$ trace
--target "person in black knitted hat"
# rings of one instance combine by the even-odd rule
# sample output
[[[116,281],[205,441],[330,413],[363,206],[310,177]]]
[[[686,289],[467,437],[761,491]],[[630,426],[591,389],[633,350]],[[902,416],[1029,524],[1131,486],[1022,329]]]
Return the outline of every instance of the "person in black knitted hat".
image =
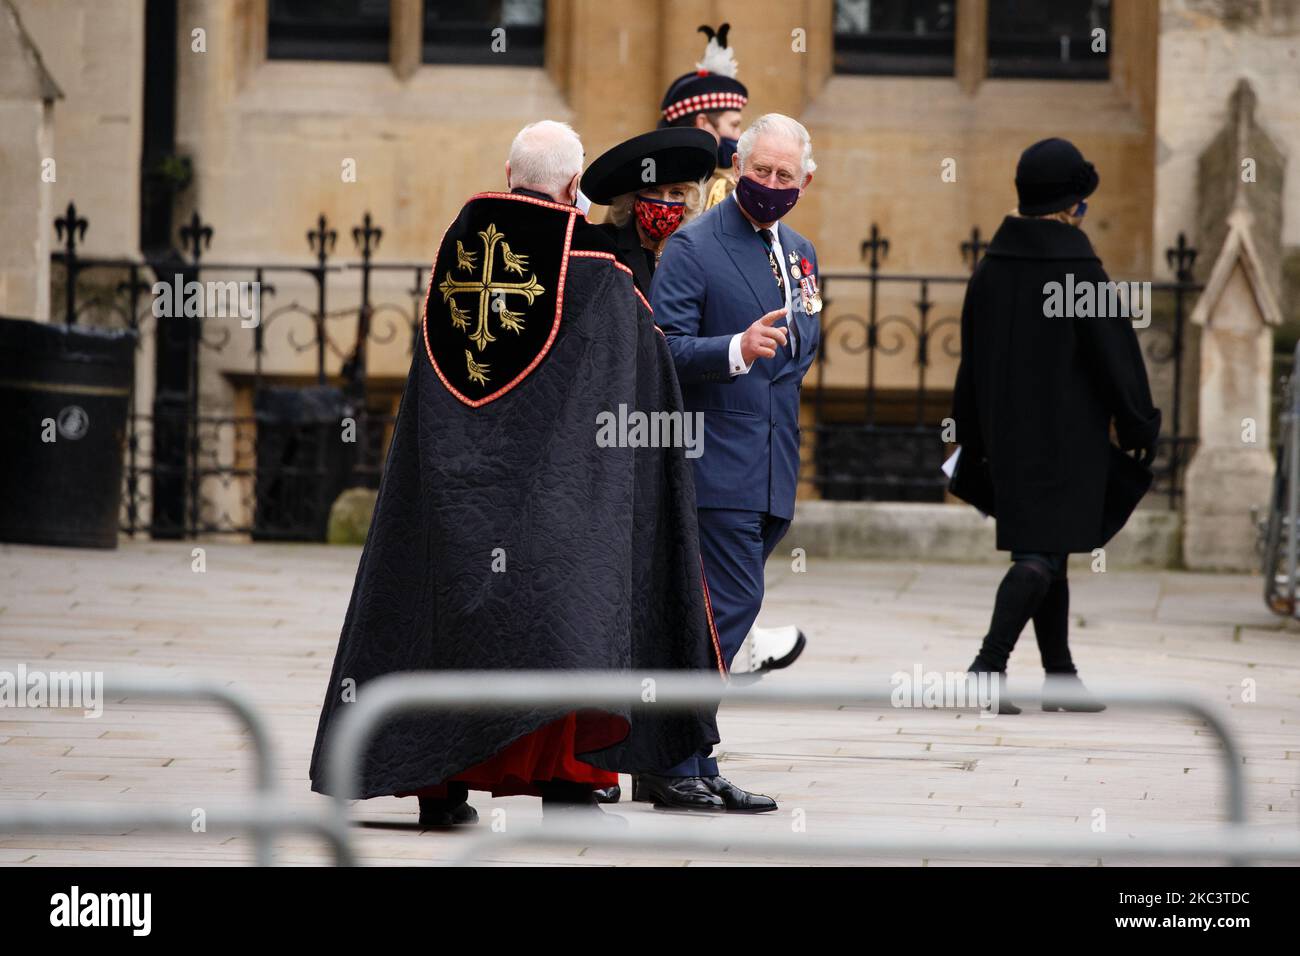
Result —
[[[717,169],[709,185],[704,208],[711,208],[727,196],[736,186],[732,160],[741,130],[742,111],[748,103],[748,89],[736,79],[738,65],[733,51],[728,45],[729,23],[723,23],[716,31],[706,24],[697,29],[708,37],[704,55],[694,71],[684,74],[672,82],[661,103],[661,126],[682,126],[702,129],[710,133],[718,143]]]
[[[1104,706],[1082,690],[1068,645],[1069,589],[1066,570],[1069,553],[1096,553],[1124,523],[1149,486],[1161,418],[1153,404],[1144,362],[1128,309],[1061,313],[1052,303],[1053,289],[1088,289],[1095,300],[1115,289],[1080,225],[1100,176],[1074,145],[1063,139],[1046,139],[1024,150],[1016,170],[1017,211],[1005,218],[969,281],[961,319],[962,356],[955,387],[952,413],[961,450],[949,490],[996,518],[996,547],[1011,553],[1012,564],[997,592],[991,623],[970,671],[1004,676],[1010,655],[1024,626],[1032,619],[1045,673],[1044,710],[1104,710]],[[1081,694],[1082,700],[1057,699],[1057,687]],[[1013,703],[1000,697],[999,713],[1020,713]],[[1112,421],[1118,448],[1109,440]]]
[[[1023,152],[1017,165],[1015,182],[1018,196],[1018,211],[1021,216],[1041,216],[1074,209],[1096,190],[1099,184],[1099,177],[1092,163],[1087,162],[1074,144],[1059,138],[1048,138],[1033,144]]]

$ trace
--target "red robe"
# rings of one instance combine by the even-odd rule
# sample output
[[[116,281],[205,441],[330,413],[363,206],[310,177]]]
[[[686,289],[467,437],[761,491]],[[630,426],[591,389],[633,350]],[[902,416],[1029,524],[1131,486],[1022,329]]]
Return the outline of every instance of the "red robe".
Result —
[[[541,796],[535,782],[563,781],[588,784],[594,788],[606,788],[618,784],[618,773],[596,768],[577,759],[574,753],[600,749],[626,737],[627,726],[623,721],[604,715],[583,715],[581,722],[576,711],[515,740],[491,758],[454,775],[447,781],[464,783],[472,790],[490,791],[494,797],[518,795]],[[396,796],[446,797],[445,783]]]

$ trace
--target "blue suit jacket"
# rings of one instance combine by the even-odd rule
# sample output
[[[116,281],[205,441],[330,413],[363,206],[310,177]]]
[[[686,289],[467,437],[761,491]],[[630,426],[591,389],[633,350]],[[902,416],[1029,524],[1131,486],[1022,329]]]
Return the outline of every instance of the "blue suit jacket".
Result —
[[[790,289],[798,352],[792,359],[787,346],[773,358],[757,358],[748,374],[730,375],[728,351],[731,338],[766,313],[783,306],[783,296],[774,279],[763,241],[730,197],[669,237],[653,279],[651,297],[655,321],[665,334],[674,359],[686,410],[704,413],[703,455],[693,460],[698,506],[765,512],[792,519],[799,466],[800,431],[798,421],[801,381],[815,358],[820,338],[819,315],[805,313],[797,281],[791,274],[790,252],[808,260],[817,274],[816,255],[811,243],[786,225],[777,226],[785,257],[781,267]]]

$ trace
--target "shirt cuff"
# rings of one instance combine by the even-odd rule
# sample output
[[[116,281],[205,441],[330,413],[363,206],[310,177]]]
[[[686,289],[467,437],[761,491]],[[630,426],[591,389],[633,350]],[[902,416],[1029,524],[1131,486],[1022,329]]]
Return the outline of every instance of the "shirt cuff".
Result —
[[[728,355],[730,375],[735,376],[748,373],[752,367],[752,363],[746,364],[743,360],[741,348],[741,340],[744,333],[736,333],[730,340]]]

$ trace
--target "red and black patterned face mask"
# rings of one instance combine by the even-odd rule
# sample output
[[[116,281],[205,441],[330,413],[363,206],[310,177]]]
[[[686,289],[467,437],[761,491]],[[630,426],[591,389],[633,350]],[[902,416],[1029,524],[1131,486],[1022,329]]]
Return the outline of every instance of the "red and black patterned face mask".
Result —
[[[684,202],[673,202],[639,196],[635,197],[635,210],[638,223],[646,236],[653,241],[660,241],[668,237],[680,226],[685,213],[686,207]]]

